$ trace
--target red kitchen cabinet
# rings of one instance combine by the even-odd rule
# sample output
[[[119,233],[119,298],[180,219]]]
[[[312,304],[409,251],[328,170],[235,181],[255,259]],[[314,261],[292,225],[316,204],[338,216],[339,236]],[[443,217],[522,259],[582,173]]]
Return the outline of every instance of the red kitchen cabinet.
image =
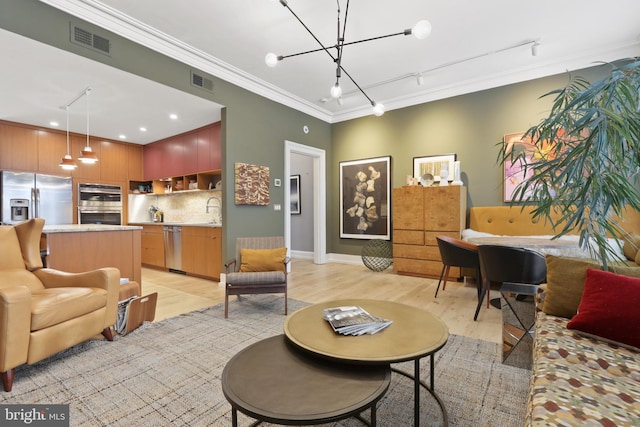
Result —
[[[150,180],[193,174],[199,172],[221,169],[221,125],[219,122],[195,130],[146,145],[143,152],[144,162],[144,180]]]

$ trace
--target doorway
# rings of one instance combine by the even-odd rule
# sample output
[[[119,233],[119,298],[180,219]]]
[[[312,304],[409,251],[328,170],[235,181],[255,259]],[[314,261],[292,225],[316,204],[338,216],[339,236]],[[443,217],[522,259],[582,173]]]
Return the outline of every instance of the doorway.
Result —
[[[293,153],[306,156],[312,158],[313,170],[312,178],[313,180],[313,202],[312,206],[313,224],[313,259],[315,264],[326,264],[326,154],[324,150],[300,144],[286,140],[285,145],[284,174],[285,189],[284,208],[285,221],[284,222],[285,244],[291,249],[291,194],[290,190],[291,158]]]

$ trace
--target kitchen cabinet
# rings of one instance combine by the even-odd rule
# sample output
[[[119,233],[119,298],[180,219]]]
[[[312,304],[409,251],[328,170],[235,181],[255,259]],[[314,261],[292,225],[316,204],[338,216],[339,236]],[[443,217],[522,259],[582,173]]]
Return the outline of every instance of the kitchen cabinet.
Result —
[[[63,170],[59,165],[63,157],[67,153],[66,144],[66,135],[62,133],[44,130],[37,130],[38,140],[38,173],[58,175],[67,176],[71,176],[71,171]]]
[[[70,133],[70,142],[69,153],[75,161],[77,168],[72,171],[67,171],[60,168],[59,164],[62,158],[67,152],[66,131],[38,127],[17,123],[0,121],[0,169],[66,176],[72,176],[76,182],[106,183],[121,185],[129,180],[143,179],[143,146],[94,137],[90,138],[92,148],[99,160],[96,164],[84,164],[78,160],[82,150],[86,145],[86,135]]]
[[[217,227],[182,226],[182,269],[188,274],[215,280],[219,280],[220,275],[222,268],[222,241],[221,228]]]
[[[0,127],[0,169],[34,172],[38,170],[38,136],[36,130],[25,126],[13,125],[3,123]],[[56,164],[57,165],[61,159],[57,159]]]
[[[184,175],[194,174],[200,171],[221,169],[221,124],[218,122],[201,128],[145,145],[143,149],[144,179],[149,181]]]
[[[393,189],[393,208],[392,215],[394,268],[398,274],[438,278],[442,269],[442,263],[436,239],[437,235],[446,235],[451,237],[460,238],[466,222],[466,187],[460,186],[426,187],[416,186],[407,186]],[[452,267],[449,273],[449,278],[454,279],[461,276],[460,269]]]
[[[127,154],[128,180],[143,180],[143,145],[126,144]]]
[[[142,265],[165,268],[164,230],[162,225],[144,225],[141,235],[141,244],[142,248],[141,255]]]
[[[119,269],[121,277],[141,283],[141,230],[137,227],[104,226],[94,229],[89,229],[81,225],[54,225],[45,227],[41,244],[46,248],[48,267],[67,272],[82,272],[105,267],[115,267]]]
[[[123,144],[104,140],[99,142],[101,157],[99,157],[100,179],[104,181],[128,181],[128,170],[129,170],[127,157],[128,153],[127,146]]]

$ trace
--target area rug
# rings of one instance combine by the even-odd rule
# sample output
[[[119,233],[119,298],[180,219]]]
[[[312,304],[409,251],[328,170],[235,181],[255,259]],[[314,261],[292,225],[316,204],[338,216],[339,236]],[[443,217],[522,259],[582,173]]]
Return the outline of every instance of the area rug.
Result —
[[[114,342],[99,340],[89,341],[31,366],[23,366],[17,369],[12,393],[0,393],[0,403],[43,404],[64,403],[70,405],[70,426],[231,426],[231,408],[221,392],[220,376],[227,361],[240,350],[261,339],[282,333],[284,320],[282,296],[256,294],[231,303],[228,320],[223,318],[223,306],[219,305],[155,323],[147,323],[127,336],[117,336]],[[522,426],[530,371],[500,364],[500,350],[497,344],[481,340],[452,335],[446,345],[436,356],[435,379],[436,391],[444,402],[451,426]],[[413,381],[394,373],[390,388],[378,405],[378,426],[404,426],[413,424]],[[421,425],[442,426],[442,413],[431,396],[424,391],[421,400]],[[427,358],[421,362],[422,379],[428,383],[429,363]],[[335,426],[361,426],[360,422],[353,418],[330,425]],[[307,304],[289,299],[289,308],[291,312]],[[253,419],[240,415],[239,426],[251,425]],[[393,365],[413,373],[413,363]]]

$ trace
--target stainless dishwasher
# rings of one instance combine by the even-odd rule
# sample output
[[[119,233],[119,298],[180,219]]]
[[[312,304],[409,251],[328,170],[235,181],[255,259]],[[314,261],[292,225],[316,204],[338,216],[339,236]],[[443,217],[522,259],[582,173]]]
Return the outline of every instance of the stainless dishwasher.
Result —
[[[171,270],[175,270],[182,271],[182,245],[181,236],[182,226],[164,226],[165,259],[165,267]]]

